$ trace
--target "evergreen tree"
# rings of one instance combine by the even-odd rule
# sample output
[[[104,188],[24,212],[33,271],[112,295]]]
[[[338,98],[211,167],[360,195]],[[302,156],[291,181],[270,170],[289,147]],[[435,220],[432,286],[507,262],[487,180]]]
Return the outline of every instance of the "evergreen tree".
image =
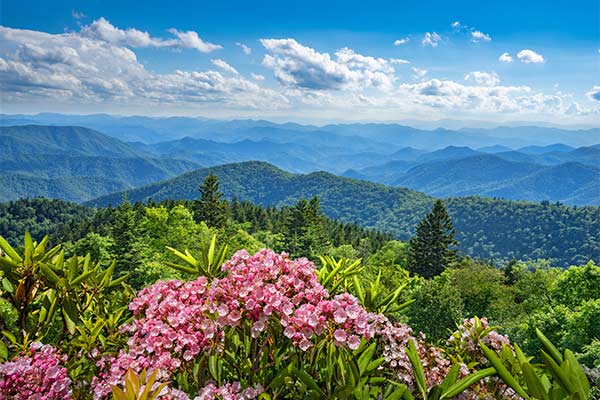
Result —
[[[430,278],[440,274],[451,264],[455,261],[458,243],[454,238],[455,233],[450,216],[441,200],[437,200],[434,205],[431,212],[419,223],[416,229],[416,234],[410,241],[410,258],[409,271],[416,273],[426,278]]]
[[[197,223],[203,221],[210,227],[220,228],[225,226],[227,222],[229,214],[229,206],[226,200],[223,199],[223,193],[219,191],[219,185],[217,176],[211,172],[206,178],[203,183],[199,188],[201,195],[200,200],[196,202],[195,213],[195,219]]]
[[[111,253],[116,257],[117,263],[117,270],[129,272],[134,270],[139,267],[142,261],[142,257],[140,249],[137,243],[137,239],[139,235],[139,226],[136,215],[136,212],[127,198],[124,201],[115,211],[114,220],[111,229],[111,234],[113,241],[111,248]]]
[[[308,257],[313,259],[319,255],[324,254],[330,243],[325,227],[326,219],[321,211],[319,199],[315,196],[309,202],[305,199],[300,199],[295,206],[290,209],[285,221],[284,235],[285,239],[285,248],[292,257]]]

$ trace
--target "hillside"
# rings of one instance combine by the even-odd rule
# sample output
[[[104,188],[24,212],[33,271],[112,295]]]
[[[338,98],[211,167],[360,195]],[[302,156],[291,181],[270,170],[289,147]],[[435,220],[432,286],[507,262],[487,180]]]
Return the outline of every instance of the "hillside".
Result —
[[[543,166],[529,163],[508,161],[494,155],[484,155],[455,160],[450,160],[424,164],[414,167],[391,183],[396,186],[405,186],[437,196],[445,197],[452,196],[478,195],[492,197],[499,197],[516,200],[523,199],[534,201],[558,201],[570,204],[579,204],[600,205],[600,169],[578,163],[566,163],[554,166]]]
[[[262,205],[288,205],[302,198],[319,196],[325,214],[331,218],[352,222],[392,233],[402,239],[407,239],[412,233],[415,225],[429,209],[434,199],[429,196],[412,190],[341,177],[323,172],[302,175],[290,174],[264,162],[246,162],[198,170],[184,174],[172,179],[127,191],[128,198],[133,202],[139,201],[173,199],[198,199],[198,187],[211,170],[219,177],[221,189],[228,198],[236,197]],[[491,258],[554,258],[562,265],[580,262],[591,258],[600,260],[600,209],[596,207],[571,208],[566,206],[470,197],[466,198],[453,198],[446,200],[450,213],[454,219],[462,250],[473,256]],[[89,201],[88,205],[102,206],[119,204],[125,193],[121,192]]]
[[[128,144],[93,130],[79,127],[39,126],[28,125],[24,126],[0,127],[0,170],[4,172],[0,178],[0,201],[15,200],[22,197],[50,197],[80,202],[105,194],[165,179],[199,167],[198,163],[177,159],[157,158]]]
[[[120,158],[125,157],[141,157],[143,153],[118,140],[91,129],[75,126],[59,126],[25,125],[23,126],[12,126],[0,127],[0,158],[5,159],[12,159],[27,155],[52,154],[65,154],[87,156],[99,156]]]
[[[79,221],[90,217],[95,214],[93,209],[81,205],[60,200],[39,198],[22,200],[0,203],[0,234],[11,243],[20,243],[23,239],[23,235],[27,230],[35,238],[40,238],[55,231],[58,226],[74,221]]]

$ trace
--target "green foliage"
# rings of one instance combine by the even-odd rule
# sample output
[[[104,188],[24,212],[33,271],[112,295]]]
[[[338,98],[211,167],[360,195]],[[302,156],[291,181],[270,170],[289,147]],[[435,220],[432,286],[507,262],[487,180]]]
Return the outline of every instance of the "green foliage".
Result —
[[[410,254],[408,270],[412,272],[416,273],[426,278],[429,278],[440,274],[454,262],[456,258],[456,247],[458,243],[454,238],[455,233],[450,216],[441,200],[437,200],[434,205],[431,211],[417,226],[415,236],[410,241]]]
[[[54,231],[61,225],[77,221],[81,221],[91,217],[94,213],[92,209],[79,205],[59,200],[52,200],[41,198],[35,198],[33,199],[24,199],[4,203],[0,203],[0,233],[11,245],[17,245],[22,239],[26,231],[29,231],[33,237],[41,237]]]
[[[203,221],[210,227],[221,228],[226,224],[228,218],[229,208],[228,203],[222,199],[223,193],[219,191],[219,185],[217,175],[210,173],[199,188],[201,196],[196,205],[194,212],[196,221],[198,222]]]
[[[583,368],[578,362],[571,351],[567,349],[562,355],[551,342],[546,338],[540,330],[536,330],[536,334],[542,345],[541,356],[543,361],[541,365],[532,365],[517,345],[515,349],[516,357],[509,351],[502,351],[500,356],[482,343],[480,345],[487,358],[497,371],[502,380],[512,388],[520,396],[526,399],[534,398],[542,400],[575,399],[588,400],[590,393],[590,386]]]
[[[116,386],[111,387],[113,398],[115,400],[153,400],[158,399],[161,394],[161,392],[169,383],[162,383],[155,388],[154,386],[158,370],[156,370],[148,376],[145,369],[139,376],[130,369],[127,372],[125,376],[125,390],[122,389]]]
[[[196,259],[187,249],[183,253],[170,247],[167,247],[168,250],[182,261],[184,261],[186,265],[168,262],[166,264],[175,270],[190,274],[197,276],[201,275],[210,278],[216,277],[222,274],[220,267],[224,263],[228,249],[228,245],[226,244],[217,248],[217,237],[213,236],[209,246],[201,248],[200,260]]]
[[[406,313],[410,326],[417,331],[423,332],[434,340],[446,338],[448,336],[448,332],[453,331],[457,324],[461,322],[464,317],[464,307],[460,291],[451,285],[447,278],[443,277],[437,277],[432,280],[422,280],[413,292],[412,295],[414,302],[408,309]]]
[[[333,219],[349,222],[391,233],[400,240],[407,240],[413,235],[415,226],[431,209],[434,199],[421,193],[399,187],[393,187],[345,178],[322,172],[303,175],[290,174],[266,163],[253,161],[198,170],[167,181],[157,183],[128,192],[132,201],[146,201],[152,198],[158,201],[169,199],[193,199],[197,197],[197,187],[211,171],[219,177],[220,187],[227,199],[235,197],[266,206],[281,206],[293,204],[303,198],[319,197],[324,214]],[[557,266],[563,267],[585,263],[592,259],[600,259],[600,208],[591,206],[581,207],[571,207],[559,204],[545,204],[470,196],[458,198],[451,198],[444,201],[456,229],[456,238],[461,244],[460,250],[473,257],[505,261],[513,258],[527,260],[533,260],[543,258],[552,259]],[[98,199],[90,204],[98,205],[117,204],[121,201],[122,194],[116,194]]]

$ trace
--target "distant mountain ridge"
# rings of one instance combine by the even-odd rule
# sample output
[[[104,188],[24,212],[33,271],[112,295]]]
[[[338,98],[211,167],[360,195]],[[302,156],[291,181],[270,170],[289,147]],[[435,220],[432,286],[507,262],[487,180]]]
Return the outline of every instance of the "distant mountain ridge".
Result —
[[[165,158],[157,158],[130,145],[96,131],[86,128],[69,126],[65,127],[57,126],[23,125],[19,126],[0,127],[0,201],[14,200],[23,197],[31,198],[41,196],[63,199],[73,201],[82,201],[108,193],[133,187],[168,178],[189,170],[199,168],[200,164],[189,161]]]

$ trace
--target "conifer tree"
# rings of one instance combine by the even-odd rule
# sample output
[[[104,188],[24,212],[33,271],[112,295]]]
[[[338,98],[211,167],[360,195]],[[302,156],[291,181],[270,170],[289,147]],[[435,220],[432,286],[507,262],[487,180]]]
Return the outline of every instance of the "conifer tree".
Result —
[[[318,199],[315,195],[309,202],[305,199],[300,199],[295,206],[290,209],[285,221],[285,232],[284,232],[286,251],[288,251],[292,257],[305,257],[314,258],[323,254],[325,250],[330,244],[325,227],[326,219],[322,213]]]
[[[416,234],[410,241],[410,259],[409,270],[426,278],[430,278],[440,274],[451,264],[455,262],[458,242],[454,239],[455,231],[451,219],[444,205],[441,200],[437,200],[434,205],[431,211],[418,225],[416,229]]]
[[[223,199],[223,193],[219,191],[219,185],[217,176],[212,171],[206,178],[203,183],[199,188],[201,195],[200,200],[196,202],[195,213],[195,219],[197,223],[203,221],[210,227],[220,228],[225,226],[227,222],[229,214],[229,206],[226,200]]]
[[[139,246],[135,245],[140,232],[138,228],[139,224],[137,223],[136,212],[126,197],[122,204],[117,207],[114,213],[114,220],[110,232],[113,239],[113,244],[111,247],[111,252],[116,257],[117,263],[117,270],[127,272],[132,271],[141,264],[142,257]]]

